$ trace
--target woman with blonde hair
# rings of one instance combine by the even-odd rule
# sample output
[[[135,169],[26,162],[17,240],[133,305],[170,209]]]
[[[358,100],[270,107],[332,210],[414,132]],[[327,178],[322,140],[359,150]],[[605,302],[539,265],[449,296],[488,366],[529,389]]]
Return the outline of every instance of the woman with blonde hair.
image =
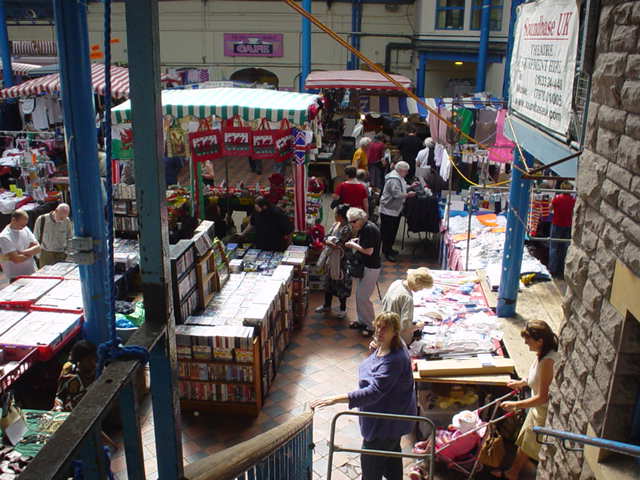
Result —
[[[407,275],[405,279],[399,279],[393,282],[389,287],[382,301],[382,311],[387,312],[393,312],[398,314],[400,318],[400,336],[406,345],[410,345],[415,331],[420,329],[425,325],[413,322],[414,311],[413,293],[433,286],[433,278],[428,268],[420,267],[420,268],[407,270]]]
[[[363,169],[368,171],[367,148],[371,142],[371,138],[367,137],[362,137],[358,143],[358,149],[354,153],[352,160],[352,165],[357,169]]]
[[[374,321],[375,332],[373,352],[359,365],[359,388],[349,393],[329,397],[312,402],[311,407],[318,408],[340,403],[348,403],[350,409],[358,407],[361,411],[405,415],[416,415],[416,401],[409,354],[400,337],[400,317],[395,313],[385,312],[378,315]],[[363,437],[362,449],[401,452],[400,440],[402,436],[413,431],[413,422],[398,420],[390,420],[368,417],[360,417],[360,430]],[[380,480],[383,476],[388,480],[401,480],[403,476],[403,459],[361,454],[362,480]]]
[[[528,409],[526,418],[516,441],[518,448],[515,458],[509,470],[495,470],[490,473],[495,477],[513,480],[518,480],[521,471],[530,460],[538,461],[540,446],[532,429],[535,426],[544,426],[546,421],[549,390],[554,374],[554,366],[558,358],[558,338],[546,322],[539,320],[528,321],[521,333],[522,337],[529,350],[536,353],[536,360],[532,363],[527,379],[509,381],[507,387],[519,390],[527,386],[531,389],[532,396],[525,400],[502,402],[501,407],[508,412],[518,409]]]

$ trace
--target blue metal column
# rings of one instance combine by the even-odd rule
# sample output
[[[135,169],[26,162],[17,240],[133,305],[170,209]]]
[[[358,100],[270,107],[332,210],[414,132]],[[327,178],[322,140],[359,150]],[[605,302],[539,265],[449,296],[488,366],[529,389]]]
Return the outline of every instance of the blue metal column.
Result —
[[[424,91],[425,93],[426,79],[426,67],[427,59],[425,53],[419,53],[419,66],[417,71],[416,88],[416,92],[417,96],[421,97],[425,97]]]
[[[502,95],[505,100],[509,98],[510,78],[510,71],[515,31],[515,25],[517,14],[517,7],[525,1],[523,0],[512,0],[511,7],[509,28],[507,50],[505,60],[503,84],[503,90]]]
[[[476,92],[484,92],[486,89],[486,81],[488,57],[488,49],[490,29],[491,0],[482,0],[481,17],[481,22],[480,39],[476,75]]]
[[[127,0],[126,6],[127,47],[130,70],[130,92],[134,139],[136,190],[140,243],[140,265],[146,322],[167,332],[152,350],[150,359],[151,387],[159,480],[175,480],[183,477],[183,467],[180,407],[177,384],[177,363],[175,337],[175,323],[171,307],[172,301],[165,183],[160,82],[159,19],[158,0]]]
[[[531,181],[522,179],[522,173],[517,169],[512,167],[512,174],[507,221],[507,228],[503,255],[501,276],[496,314],[500,317],[515,317],[518,291],[525,236],[525,227],[528,215],[530,196]],[[524,161],[529,166],[533,166],[533,157],[525,152],[527,158],[523,159],[519,154],[518,149],[514,149],[513,165],[524,169]]]
[[[87,339],[96,345],[109,339],[109,320],[107,316],[111,290],[104,287],[114,281],[108,275],[105,209],[105,202],[99,169],[94,104],[89,57],[89,47],[87,27],[87,0],[53,0],[59,59],[61,84],[70,186],[75,236],[80,237],[91,237],[94,242],[94,263],[87,265],[79,265],[85,315],[84,332]]]
[[[304,85],[307,77],[311,70],[311,21],[304,17],[302,19],[302,30],[301,53],[301,69],[299,89],[300,92],[305,91]],[[302,0],[302,6],[307,12],[312,13],[312,0]]]
[[[3,71],[3,83],[5,89],[14,85],[14,81],[12,67],[10,45],[8,35],[8,31],[6,23],[6,15],[5,0],[0,0],[0,53],[2,61]]]
[[[351,44],[355,49],[360,50],[361,38],[359,34],[362,30],[362,21],[363,9],[362,0],[352,0],[352,9]],[[352,70],[357,70],[360,66],[360,59],[355,54],[351,53],[350,58],[347,65],[347,69]]]

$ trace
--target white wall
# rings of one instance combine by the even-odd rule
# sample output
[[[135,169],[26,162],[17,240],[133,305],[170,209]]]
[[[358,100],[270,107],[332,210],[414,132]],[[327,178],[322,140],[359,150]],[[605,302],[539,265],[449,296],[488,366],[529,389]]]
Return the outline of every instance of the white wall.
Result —
[[[264,67],[278,75],[281,87],[292,87],[298,82],[293,80],[299,73],[301,16],[281,1],[191,1],[169,1],[160,3],[160,45],[162,65],[167,67],[196,66],[212,67],[213,80],[227,79],[236,70],[248,67]],[[279,58],[224,57],[223,35],[223,33],[284,33],[284,56]],[[411,35],[415,33],[415,6],[400,4],[398,12],[388,12],[383,5],[364,4],[362,31],[379,34]],[[349,53],[324,33],[312,26],[312,69],[345,69]],[[313,14],[335,31],[344,33],[351,31],[351,3],[334,3],[329,10],[325,2],[313,2]],[[112,12],[113,35],[122,41],[113,45],[113,60],[126,62],[126,33],[123,2],[113,3]],[[383,64],[386,44],[390,42],[407,42],[401,37],[362,37],[361,49],[372,61]],[[10,27],[9,34],[11,40],[55,39],[53,27],[21,27]],[[102,44],[103,19],[101,3],[91,3],[88,17],[90,44]],[[393,66],[395,71],[414,79],[415,73],[412,53],[405,51],[397,54],[398,61]]]

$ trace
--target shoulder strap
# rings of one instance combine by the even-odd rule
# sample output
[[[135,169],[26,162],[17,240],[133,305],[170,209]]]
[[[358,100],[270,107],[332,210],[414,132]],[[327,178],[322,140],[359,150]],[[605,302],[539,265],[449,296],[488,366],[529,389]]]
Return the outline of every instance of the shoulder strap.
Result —
[[[45,216],[50,214],[48,213],[43,215],[42,215],[38,218],[40,230],[39,235],[38,241],[40,245],[41,247],[42,245],[42,241],[44,233],[44,228],[46,224],[46,220]]]

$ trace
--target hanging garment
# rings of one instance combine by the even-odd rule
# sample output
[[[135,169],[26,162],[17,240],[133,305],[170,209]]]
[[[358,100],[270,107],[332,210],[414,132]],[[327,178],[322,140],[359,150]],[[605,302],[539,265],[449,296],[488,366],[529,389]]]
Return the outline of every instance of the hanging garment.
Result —
[[[38,130],[47,130],[49,127],[49,122],[47,114],[47,99],[41,97],[36,99],[36,104],[34,109],[32,113],[32,120],[34,128]]]
[[[506,163],[511,163],[513,159],[513,149],[516,145],[504,136],[505,122],[505,118],[507,114],[507,109],[502,109],[497,113],[496,124],[496,139],[495,146],[489,149],[489,160],[493,162]]]
[[[444,147],[441,143],[437,143],[434,148],[434,162],[436,167],[438,168],[441,166],[442,162],[442,158]]]
[[[472,131],[474,116],[473,112],[471,110],[464,108],[457,108],[456,111],[455,124],[461,131],[467,135],[471,135]],[[469,141],[463,136],[458,134],[460,138],[459,139],[459,144],[465,144]]]
[[[482,144],[488,146],[492,146],[495,144],[497,111],[489,109],[485,109],[478,111],[478,115],[476,125],[475,138]]]
[[[442,152],[442,161],[440,167],[440,175],[444,181],[448,181],[451,174],[451,169],[452,167],[450,159],[447,151],[443,147]]]
[[[549,216],[551,212],[551,201],[548,194],[537,193],[539,194],[533,194],[529,216],[528,223],[528,229],[531,236],[537,235],[538,227],[542,219]]]
[[[419,195],[419,196],[408,198],[405,203],[405,213],[408,231],[416,233],[421,232],[437,233],[440,229],[440,211],[436,197],[429,195]]]
[[[63,115],[59,99],[57,98],[47,98],[47,111],[49,124],[52,125],[63,122]]]
[[[438,125],[438,135],[440,139],[440,143],[447,144],[447,136],[448,126],[444,121],[440,121]],[[445,108],[440,108],[439,112],[442,118],[451,122],[452,112]]]

